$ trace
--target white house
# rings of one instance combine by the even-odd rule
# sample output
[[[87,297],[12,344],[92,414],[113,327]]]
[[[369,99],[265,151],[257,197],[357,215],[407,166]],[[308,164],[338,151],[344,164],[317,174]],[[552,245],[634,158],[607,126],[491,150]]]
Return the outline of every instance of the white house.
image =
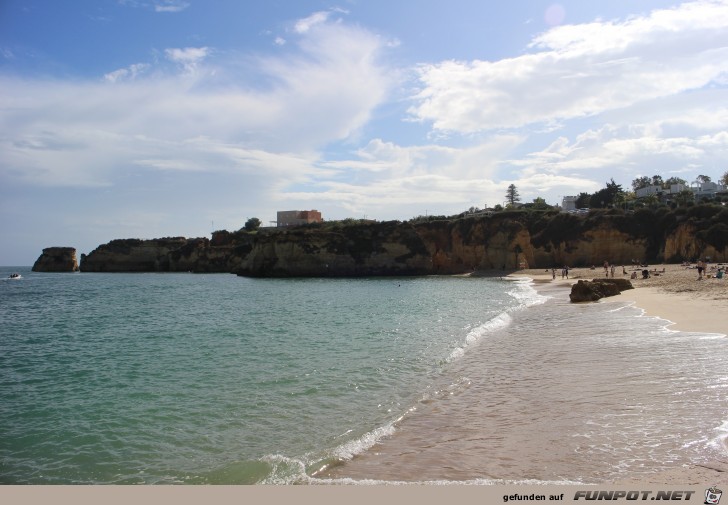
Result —
[[[635,195],[638,199],[647,197],[651,195],[655,195],[666,192],[661,185],[651,185],[636,190]]]
[[[704,198],[714,198],[718,192],[726,192],[726,185],[723,185],[712,182],[694,182],[690,188],[693,192],[695,197],[698,201]]]
[[[575,196],[564,196],[562,199],[562,211],[566,212],[571,211],[576,211],[576,203],[579,197]]]

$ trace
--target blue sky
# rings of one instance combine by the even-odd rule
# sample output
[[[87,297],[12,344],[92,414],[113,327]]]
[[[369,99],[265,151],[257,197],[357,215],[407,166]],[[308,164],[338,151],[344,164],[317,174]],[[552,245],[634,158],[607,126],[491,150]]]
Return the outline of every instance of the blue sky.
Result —
[[[6,265],[31,265],[45,246],[73,246],[82,254],[114,238],[209,237],[213,229],[238,230],[250,216],[272,222],[277,210],[318,209],[326,219],[363,218],[404,220],[423,214],[454,214],[470,208],[503,203],[508,184],[516,184],[524,203],[541,196],[554,205],[565,195],[596,191],[612,178],[626,189],[638,175],[720,178],[728,168],[728,0],[664,1],[607,1],[357,0],[325,1],[155,0],[1,0],[0,7],[0,262]]]

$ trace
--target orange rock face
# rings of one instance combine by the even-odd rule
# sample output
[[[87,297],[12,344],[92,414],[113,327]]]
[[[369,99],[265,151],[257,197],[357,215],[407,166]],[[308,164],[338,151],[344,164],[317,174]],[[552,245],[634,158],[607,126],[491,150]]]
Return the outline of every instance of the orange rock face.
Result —
[[[44,249],[41,255],[33,265],[32,270],[38,272],[77,272],[79,268],[76,257],[76,249],[71,247],[50,247]]]

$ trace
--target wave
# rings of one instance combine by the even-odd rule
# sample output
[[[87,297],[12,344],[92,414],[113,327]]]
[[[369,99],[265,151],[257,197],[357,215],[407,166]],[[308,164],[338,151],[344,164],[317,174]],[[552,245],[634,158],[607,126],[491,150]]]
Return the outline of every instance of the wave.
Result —
[[[445,361],[447,363],[460,358],[465,354],[467,348],[475,344],[479,341],[486,335],[495,331],[507,327],[512,321],[512,319],[508,312],[503,312],[479,326],[469,331],[464,340],[463,346],[457,347],[453,350]]]
[[[545,303],[551,297],[542,295],[533,288],[533,280],[528,278],[509,280],[516,288],[505,291],[507,295],[516,300],[517,304],[508,308],[503,312],[499,314],[468,332],[465,338],[463,345],[455,348],[444,362],[448,363],[460,358],[464,355],[468,347],[478,343],[483,337],[493,332],[506,327],[511,324],[512,320],[511,313]]]
[[[518,310],[527,308],[535,305],[539,305],[544,303],[552,297],[540,294],[533,286],[533,278],[524,277],[526,278],[513,280],[512,282],[516,285],[517,289],[511,290],[506,293],[519,302],[519,305],[510,310]]]

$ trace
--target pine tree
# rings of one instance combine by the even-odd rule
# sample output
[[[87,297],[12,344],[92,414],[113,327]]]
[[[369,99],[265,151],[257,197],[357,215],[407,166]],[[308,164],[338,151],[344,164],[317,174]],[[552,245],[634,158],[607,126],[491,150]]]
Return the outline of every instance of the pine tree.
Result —
[[[510,184],[507,189],[506,198],[506,202],[507,200],[509,206],[515,206],[516,203],[520,202],[520,196],[515,185],[514,184]]]

